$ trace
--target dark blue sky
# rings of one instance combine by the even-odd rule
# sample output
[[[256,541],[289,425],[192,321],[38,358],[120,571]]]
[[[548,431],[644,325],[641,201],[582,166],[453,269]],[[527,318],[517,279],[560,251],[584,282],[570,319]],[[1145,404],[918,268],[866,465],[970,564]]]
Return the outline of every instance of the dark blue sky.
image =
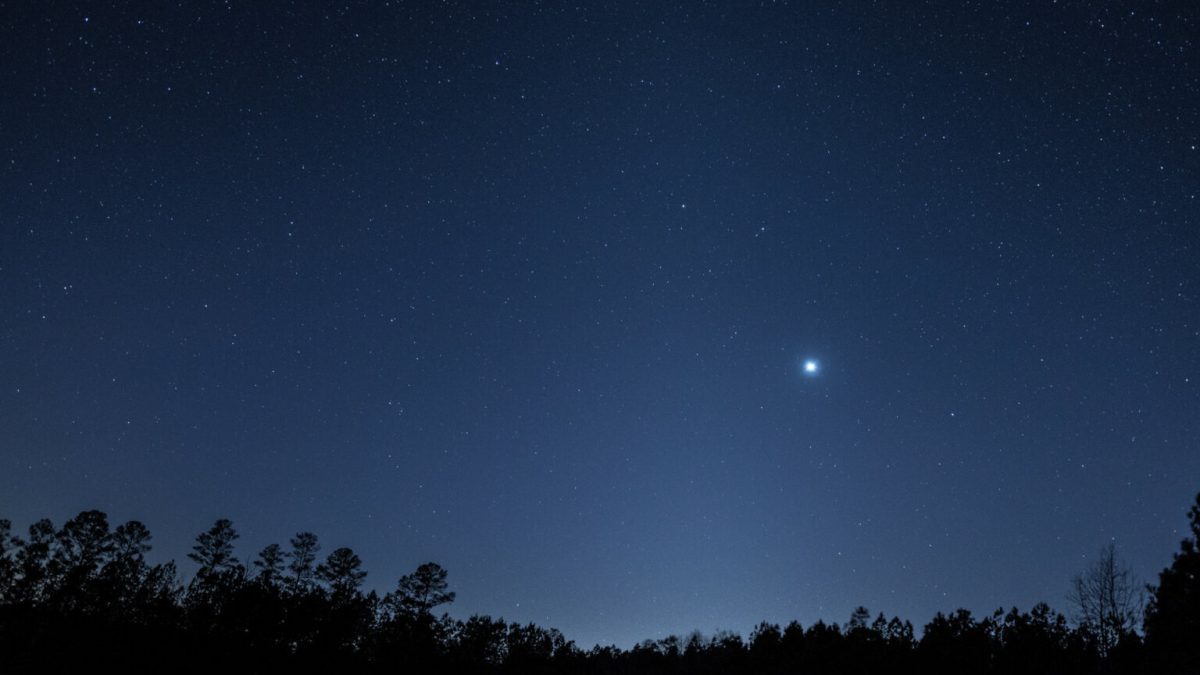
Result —
[[[243,558],[302,529],[359,552],[377,589],[429,559],[449,569],[456,617],[479,612],[557,627],[584,646],[724,627],[745,633],[758,620],[844,621],[857,604],[924,623],[935,611],[1049,603],[1065,611],[1068,583],[1110,539],[1145,582],[1170,560],[1200,479],[1199,69],[1200,10],[1185,2],[974,3],[285,3],[0,3],[0,513],[20,526],[94,507],[150,526],[158,555],[183,561],[193,537],[220,516],[234,519]]]

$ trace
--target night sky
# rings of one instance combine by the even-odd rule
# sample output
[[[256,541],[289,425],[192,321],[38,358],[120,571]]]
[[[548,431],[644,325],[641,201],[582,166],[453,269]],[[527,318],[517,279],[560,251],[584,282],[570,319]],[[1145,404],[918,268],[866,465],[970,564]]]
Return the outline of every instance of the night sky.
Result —
[[[555,627],[584,647],[723,628],[745,633],[759,620],[844,621],[858,604],[924,624],[937,611],[1049,604],[1065,611],[1069,583],[1109,540],[1146,583],[1171,560],[1200,480],[1200,9],[1188,2],[837,2],[833,3],[229,2],[163,3],[0,2],[0,514],[22,529],[41,516],[61,522],[89,507],[151,528],[157,559],[185,560],[195,535],[223,516],[235,521],[241,558],[309,529],[324,547],[353,546],[380,591],[429,559],[447,568],[457,617],[480,613]]]

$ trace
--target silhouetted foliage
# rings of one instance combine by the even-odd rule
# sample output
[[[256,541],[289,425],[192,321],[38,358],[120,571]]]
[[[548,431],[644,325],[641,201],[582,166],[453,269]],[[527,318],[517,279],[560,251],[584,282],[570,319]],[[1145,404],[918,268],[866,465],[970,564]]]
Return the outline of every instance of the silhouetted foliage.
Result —
[[[745,641],[737,633],[692,634],[645,641],[628,650],[598,645],[584,652],[555,629],[478,615],[460,621],[434,611],[454,601],[446,570],[432,561],[401,577],[395,589],[382,598],[361,589],[368,574],[351,548],[337,548],[317,565],[318,538],[308,531],[292,537],[290,553],[274,544],[265,547],[253,562],[253,576],[235,558],[236,529],[224,518],[198,536],[189,557],[198,567],[189,585],[181,586],[173,563],[148,563],[151,536],[144,524],[132,520],[111,530],[105,513],[86,510],[57,529],[47,520],[35,521],[24,538],[13,534],[11,521],[0,521],[0,673],[111,671],[202,673],[328,672],[662,674],[904,673],[1087,674],[1200,672],[1196,638],[1200,631],[1200,496],[1190,512],[1192,535],[1161,575],[1145,615],[1146,647],[1124,617],[1107,643],[1097,638],[1095,624],[1080,620],[1076,626],[1042,602],[1027,612],[1000,609],[979,620],[965,609],[935,616],[917,637],[910,622],[857,607],[843,626],[817,621],[809,627],[760,623]],[[1125,584],[1114,556],[1085,573]],[[1113,620],[1101,611],[1096,621]]]
[[[455,592],[447,592],[447,572],[434,562],[421,564],[413,574],[403,576],[398,583],[397,590],[387,596],[386,600],[398,614],[406,614],[412,616],[430,615],[433,608],[451,602],[455,599]]]
[[[1146,611],[1144,627],[1150,663],[1157,672],[1184,673],[1200,673],[1200,493],[1188,513],[1191,535],[1180,543],[1180,551],[1174,555],[1171,566],[1160,572],[1158,585],[1151,588],[1151,597]]]
[[[0,519],[0,603],[7,603],[12,601],[17,569],[12,553],[21,542],[11,535],[12,526],[11,521],[7,519]]]
[[[290,580],[293,590],[298,591],[308,590],[312,585],[315,574],[315,568],[316,556],[320,549],[316,535],[310,532],[301,532],[291,539],[292,550],[288,555],[289,560],[288,569],[291,576]]]
[[[284,566],[284,554],[280,546],[274,543],[265,547],[253,562],[254,566],[258,569],[257,580],[266,586],[273,587],[277,585],[282,578]]]
[[[455,593],[447,591],[447,572],[435,563],[426,563],[419,566],[413,573],[400,578],[396,590],[387,594],[380,603],[383,610],[379,618],[379,633],[375,642],[380,660],[384,663],[420,670],[430,668],[449,656],[448,652],[455,626],[448,616],[435,617],[432,612],[433,608],[454,601]]]
[[[218,519],[211,529],[197,536],[197,542],[193,547],[193,552],[188,554],[188,558],[199,564],[198,576],[217,575],[234,570],[240,566],[234,557],[233,550],[233,542],[240,537],[228,519]]]
[[[326,583],[335,598],[344,598],[352,596],[358,589],[367,575],[362,569],[361,559],[349,548],[341,547],[332,552],[325,561],[316,568],[316,577]]]

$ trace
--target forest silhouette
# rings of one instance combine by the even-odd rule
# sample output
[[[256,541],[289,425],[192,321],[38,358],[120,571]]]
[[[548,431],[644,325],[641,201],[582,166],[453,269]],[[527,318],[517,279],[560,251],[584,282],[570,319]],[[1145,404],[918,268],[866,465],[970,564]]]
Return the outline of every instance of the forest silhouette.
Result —
[[[48,519],[32,523],[25,537],[13,535],[11,522],[0,519],[0,673],[86,672],[98,669],[131,672],[238,673],[308,672],[681,674],[686,673],[1200,673],[1200,497],[1188,512],[1191,534],[1148,592],[1145,610],[1131,616],[1129,577],[1108,558],[1076,580],[1074,597],[1082,610],[1069,618],[1041,603],[1026,611],[1001,609],[980,618],[963,609],[934,616],[917,635],[911,622],[858,608],[844,625],[819,621],[808,627],[762,623],[747,638],[727,632],[646,641],[630,649],[600,646],[582,650],[557,630],[479,615],[453,620],[443,609],[456,598],[444,569],[431,561],[402,577],[390,593],[362,592],[366,569],[351,548],[337,548],[321,559],[319,539],[308,531],[293,536],[286,547],[273,544],[263,549],[248,568],[235,557],[236,528],[224,518],[198,536],[189,557],[199,568],[186,584],[174,563],[149,564],[150,531],[133,520],[112,529],[103,511],[84,511],[57,529]]]

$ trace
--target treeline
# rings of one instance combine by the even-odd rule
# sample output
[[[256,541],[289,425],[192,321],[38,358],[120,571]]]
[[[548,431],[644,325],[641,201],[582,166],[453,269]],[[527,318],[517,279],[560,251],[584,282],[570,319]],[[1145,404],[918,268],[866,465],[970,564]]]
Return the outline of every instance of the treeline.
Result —
[[[662,674],[705,673],[1200,673],[1200,494],[1189,514],[1192,532],[1150,593],[1140,634],[1099,595],[1099,612],[1072,621],[1041,603],[1026,612],[1013,609],[977,619],[965,610],[936,615],[917,636],[910,622],[857,609],[845,624],[817,622],[811,626],[760,624],[747,639],[732,633],[665,638],[624,650],[609,646],[582,650],[556,630],[478,615],[458,621],[436,611],[454,600],[444,569],[434,563],[422,564],[386,594],[361,591],[367,571],[350,548],[338,548],[322,558],[317,536],[306,532],[294,536],[287,546],[267,545],[247,568],[233,554],[238,534],[229,520],[220,520],[198,536],[189,557],[199,569],[185,585],[173,563],[149,564],[150,532],[134,520],[113,528],[101,511],[85,511],[56,529],[48,519],[35,522],[24,537],[13,535],[10,521],[0,519],[0,673],[108,671],[209,673],[390,672]]]

